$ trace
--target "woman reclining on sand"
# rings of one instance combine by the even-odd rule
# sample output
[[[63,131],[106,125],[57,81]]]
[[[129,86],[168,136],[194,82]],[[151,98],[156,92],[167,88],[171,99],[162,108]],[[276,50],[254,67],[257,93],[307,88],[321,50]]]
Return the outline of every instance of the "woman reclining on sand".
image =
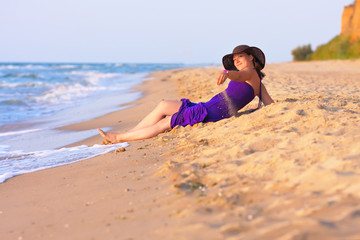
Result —
[[[200,122],[215,122],[225,118],[235,116],[237,112],[253,100],[255,96],[259,97],[259,109],[262,101],[266,106],[274,102],[261,82],[262,78],[266,75],[260,71],[265,67],[265,54],[258,48],[245,45],[241,45],[234,48],[233,53],[224,56],[222,60],[225,69],[220,74],[217,80],[218,85],[223,84],[228,77],[230,80],[227,89],[216,95],[208,102],[193,103],[186,99],[181,99],[181,101],[174,101],[164,100],[159,103],[155,109],[142,120],[139,124],[129,131],[122,133],[103,132],[100,128],[98,131],[104,139],[112,143],[116,143],[150,138],[178,126],[193,125]]]

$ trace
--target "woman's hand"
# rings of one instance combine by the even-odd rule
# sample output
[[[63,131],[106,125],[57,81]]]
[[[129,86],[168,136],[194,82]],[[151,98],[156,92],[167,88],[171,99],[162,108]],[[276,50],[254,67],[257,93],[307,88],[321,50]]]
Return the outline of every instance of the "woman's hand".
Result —
[[[227,70],[223,70],[220,74],[217,81],[217,85],[220,85],[224,83],[228,77],[229,72]]]

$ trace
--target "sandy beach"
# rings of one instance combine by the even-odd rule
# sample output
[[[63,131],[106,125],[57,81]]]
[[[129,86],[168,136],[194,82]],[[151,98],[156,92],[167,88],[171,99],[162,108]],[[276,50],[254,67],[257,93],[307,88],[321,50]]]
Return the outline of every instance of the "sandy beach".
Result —
[[[239,116],[213,123],[201,124],[191,127],[177,127],[152,139],[132,142],[125,152],[111,153],[65,166],[17,176],[0,185],[0,239],[248,239],[285,239],[298,240],[321,239],[360,239],[360,60],[332,60],[328,61],[269,64],[264,69],[266,76],[263,81],[275,103],[254,112],[247,111],[257,106],[257,98],[240,112]],[[64,127],[63,131],[77,131],[113,126],[114,131],[123,131],[133,126],[162,99],[179,99],[185,96],[195,102],[206,101],[225,88],[216,86],[216,79],[221,68],[193,68],[151,73],[152,78],[138,88],[145,96],[131,104],[132,107],[85,122]],[[83,144],[92,145],[103,141],[98,135],[71,146]]]

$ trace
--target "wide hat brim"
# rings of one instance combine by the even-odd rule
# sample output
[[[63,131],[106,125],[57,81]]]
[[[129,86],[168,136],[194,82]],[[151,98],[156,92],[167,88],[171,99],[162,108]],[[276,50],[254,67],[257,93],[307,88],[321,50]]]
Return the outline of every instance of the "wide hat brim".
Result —
[[[228,54],[224,56],[222,60],[224,68],[227,70],[237,70],[235,71],[239,70],[235,67],[233,59],[233,55],[236,54],[243,52],[248,53],[246,54],[251,54],[259,64],[262,70],[264,68],[265,64],[265,56],[261,49],[260,49],[256,47],[251,47],[247,45],[240,45],[236,47],[235,47],[232,54]]]

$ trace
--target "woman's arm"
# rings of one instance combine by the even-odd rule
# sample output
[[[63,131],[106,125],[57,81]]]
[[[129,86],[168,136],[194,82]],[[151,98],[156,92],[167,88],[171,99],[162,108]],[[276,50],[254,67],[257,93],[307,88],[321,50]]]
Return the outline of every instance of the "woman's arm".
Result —
[[[254,74],[258,74],[252,69],[244,69],[246,70],[238,71],[227,71],[229,72],[222,71],[220,74],[218,78],[217,85],[220,85],[225,82],[225,81],[228,77],[231,80],[240,82],[244,82],[252,78]]]
[[[261,95],[262,101],[264,104],[266,106],[270,104],[274,103],[274,101],[270,96],[265,87],[263,83],[261,83]]]

